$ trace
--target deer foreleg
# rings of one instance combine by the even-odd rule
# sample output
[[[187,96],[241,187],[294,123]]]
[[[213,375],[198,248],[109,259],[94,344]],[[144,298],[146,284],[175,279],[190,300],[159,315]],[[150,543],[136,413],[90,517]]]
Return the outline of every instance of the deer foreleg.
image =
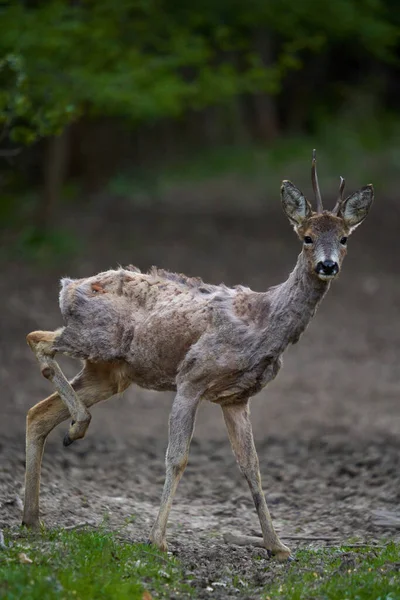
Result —
[[[82,401],[76,393],[66,378],[58,364],[54,359],[55,351],[53,346],[59,334],[57,331],[53,332],[35,331],[27,335],[27,341],[32,350],[35,354],[40,366],[42,374],[45,378],[50,380],[58,393],[60,398],[70,413],[72,420],[69,430],[64,439],[64,445],[67,446],[77,439],[83,438],[90,423],[91,415]]]
[[[264,540],[264,547],[268,550],[280,560],[285,560],[289,559],[291,554],[289,548],[284,545],[280,540],[273,526],[270,514],[267,506],[262,488],[258,457],[256,452],[250,419],[248,402],[232,404],[222,407],[225,421],[233,451],[241,471],[246,479],[250,489],[258,515]],[[244,539],[247,541],[251,538]]]
[[[169,422],[169,443],[166,455],[166,475],[159,512],[150,534],[150,542],[154,543],[159,549],[166,551],[167,545],[165,537],[168,519],[176,489],[181,478],[188,461],[189,449],[194,427],[196,414],[199,402],[199,397],[188,397],[178,392],[173,404]]]

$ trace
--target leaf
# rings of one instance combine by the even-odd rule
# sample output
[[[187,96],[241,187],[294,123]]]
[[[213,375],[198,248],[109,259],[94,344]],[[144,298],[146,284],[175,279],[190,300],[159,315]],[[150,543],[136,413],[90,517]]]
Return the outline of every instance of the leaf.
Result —
[[[20,553],[18,556],[19,562],[23,564],[31,564],[34,562],[24,553]]]
[[[51,2],[20,2],[2,3],[0,47],[0,123],[6,123],[12,140],[29,146],[39,138],[58,134],[82,114],[126,117],[134,123],[178,116],[188,110],[230,101],[237,95],[264,92],[277,95],[288,72],[302,68],[308,52],[334,51],[338,43],[348,42],[368,59],[375,57],[383,62],[397,61],[398,25],[383,0],[340,0],[324,4],[324,10],[315,10],[315,0],[294,3],[290,0],[255,0],[246,3],[223,0],[217,2],[201,1],[189,10],[184,3],[125,0],[121,2],[102,0],[79,2],[59,0]],[[277,50],[264,56],[263,44],[254,43],[257,31],[267,41],[271,39]]]

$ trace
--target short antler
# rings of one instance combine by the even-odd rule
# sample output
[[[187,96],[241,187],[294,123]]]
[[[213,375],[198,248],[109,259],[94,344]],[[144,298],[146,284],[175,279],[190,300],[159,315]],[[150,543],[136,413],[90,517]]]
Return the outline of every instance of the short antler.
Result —
[[[323,212],[323,208],[321,196],[319,186],[316,165],[316,151],[314,148],[312,155],[312,166],[311,175],[313,188],[317,204],[317,213],[321,214]]]
[[[343,195],[345,184],[345,180],[344,178],[340,176],[339,196],[335,206],[332,212],[332,214],[337,215],[339,212],[341,205],[343,201]]]

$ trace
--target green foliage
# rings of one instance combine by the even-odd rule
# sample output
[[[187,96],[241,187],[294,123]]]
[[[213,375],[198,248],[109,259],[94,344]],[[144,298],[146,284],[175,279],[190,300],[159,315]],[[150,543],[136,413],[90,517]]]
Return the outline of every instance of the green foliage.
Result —
[[[27,261],[34,262],[48,267],[57,264],[67,257],[70,259],[82,250],[80,241],[72,232],[59,227],[56,227],[48,231],[40,229],[36,227],[27,227],[23,229],[13,245],[8,249],[8,253]]]
[[[13,193],[0,193],[0,233],[2,242],[0,246],[0,261],[5,261],[17,259],[49,267],[57,265],[68,259],[69,260],[79,253],[83,251],[84,242],[74,231],[57,223],[53,228],[42,228],[37,225],[35,219],[38,200],[38,195],[31,191],[24,191],[23,187],[15,185],[16,189]],[[76,190],[72,186],[63,188],[63,200],[70,200],[71,194],[76,194]]]
[[[222,1],[200,0],[193,6],[179,0],[87,0],[77,3],[55,0],[43,3],[11,2],[0,7],[2,34],[0,38],[0,121],[16,142],[29,144],[41,137],[60,133],[65,126],[83,114],[119,115],[127,117],[134,122],[178,115],[188,108],[200,108],[213,103],[224,102],[241,93],[260,91],[278,93],[282,79],[289,69],[301,68],[303,53],[319,51],[327,44],[347,42],[361,46],[366,54],[392,61],[394,48],[398,40],[398,24],[394,23],[385,0],[339,0],[332,2],[277,0]],[[265,44],[272,40],[276,50],[273,56],[265,56]]]
[[[157,594],[157,598],[168,598],[176,592],[190,596],[190,587],[181,583],[181,568],[175,559],[167,557],[155,549],[138,544],[119,542],[111,534],[100,531],[83,531],[77,532],[53,531],[15,540],[10,549],[2,550],[0,556],[0,597],[4,600],[19,600],[26,597],[32,600],[57,600],[61,598],[68,600],[142,600],[144,590]]]
[[[263,599],[274,600],[308,600],[312,598],[319,598],[329,600],[400,600],[400,577],[399,573],[400,547],[394,543],[390,543],[382,549],[377,549],[372,546],[356,549],[343,547],[340,551],[336,549],[328,549],[315,552],[311,551],[299,551],[296,556],[298,562],[291,566],[280,580],[266,591]]]

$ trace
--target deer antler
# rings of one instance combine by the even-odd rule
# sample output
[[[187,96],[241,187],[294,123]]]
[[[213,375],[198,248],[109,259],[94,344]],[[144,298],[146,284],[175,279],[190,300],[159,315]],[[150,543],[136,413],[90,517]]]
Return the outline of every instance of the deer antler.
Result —
[[[343,195],[345,184],[345,180],[344,178],[340,176],[339,196],[335,206],[332,212],[332,214],[337,215],[339,212],[341,205],[343,201]]]
[[[312,155],[312,166],[311,175],[313,188],[317,204],[317,213],[320,214],[323,212],[323,208],[321,196],[319,186],[317,173],[316,166],[316,151],[314,148]]]

